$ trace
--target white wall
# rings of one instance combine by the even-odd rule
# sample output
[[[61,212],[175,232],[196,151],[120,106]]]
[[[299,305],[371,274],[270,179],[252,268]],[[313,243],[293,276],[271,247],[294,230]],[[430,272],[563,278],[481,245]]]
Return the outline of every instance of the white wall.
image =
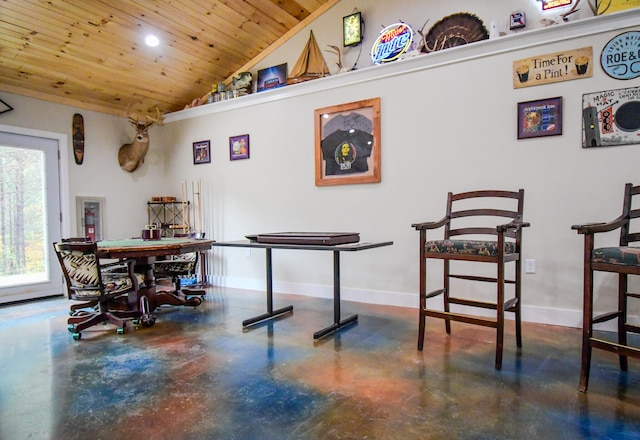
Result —
[[[330,44],[342,48],[343,61],[343,65],[350,68],[357,62],[356,69],[371,67],[370,50],[380,31],[385,27],[401,21],[411,26],[415,34],[415,41],[420,38],[418,31],[424,27],[422,34],[426,35],[430,28],[443,18],[459,12],[466,12],[477,15],[489,30],[491,22],[495,22],[500,33],[510,35],[544,27],[550,22],[563,22],[559,15],[566,12],[571,8],[561,8],[542,12],[539,0],[511,0],[507,2],[496,0],[475,1],[463,0],[450,0],[446,1],[432,0],[401,0],[390,2],[380,2],[356,0],[342,0],[305,29],[294,36],[272,54],[256,66],[255,70],[286,62],[290,70],[296,62],[302,51],[312,30],[330,71],[335,74],[338,69],[336,65],[337,57],[327,50]],[[364,41],[361,46],[346,48],[342,47],[342,18],[356,10],[361,11],[364,22]],[[510,31],[509,26],[510,13],[518,11],[525,13],[527,28]],[[570,16],[570,22],[593,16],[585,0],[578,11]]]
[[[305,230],[359,230],[363,240],[394,240],[394,246],[342,256],[343,298],[416,307],[418,284],[418,234],[409,226],[414,222],[439,219],[444,213],[445,193],[487,188],[526,189],[526,218],[533,226],[524,232],[524,257],[537,259],[537,272],[523,277],[525,320],[573,326],[580,326],[582,301],[582,238],[569,228],[572,224],[611,219],[619,214],[624,183],[637,181],[638,145],[584,150],[581,146],[581,94],[638,85],[608,78],[597,65],[591,78],[514,90],[512,82],[512,61],[526,57],[592,46],[595,58],[609,39],[638,22],[637,9],[616,20],[599,18],[584,20],[580,31],[589,35],[575,37],[576,23],[500,38],[400,62],[395,66],[379,66],[169,115],[162,138],[170,146],[169,171],[177,180],[202,180],[206,232],[217,240],[240,240],[246,233]],[[313,109],[380,96],[381,100],[382,183],[374,184],[315,187]],[[331,296],[331,253],[283,251],[274,254],[275,291],[310,295]],[[264,289],[264,257],[262,252],[216,247],[210,270],[217,283],[235,287]],[[517,102],[563,96],[564,100],[564,131],[562,136],[522,140],[516,139],[516,112]],[[387,5],[366,3],[365,18],[369,27],[377,21],[387,24],[400,18],[431,16],[434,20],[459,9],[462,2],[447,2],[447,12],[435,2],[423,2],[433,14],[416,13],[417,2],[402,1]],[[250,160],[229,161],[228,136],[250,133]],[[338,23],[358,3],[343,1],[312,25],[319,41],[323,32],[319,21]],[[192,166],[192,142],[211,139],[212,164]],[[596,310],[607,301],[603,289],[614,286],[613,277],[604,277],[596,282]],[[300,48],[291,59],[282,58],[284,51],[274,53],[264,64],[295,63]],[[302,31],[297,47],[303,47],[309,32]],[[510,11],[502,11],[500,15],[506,19]]]
[[[147,222],[146,203],[152,195],[161,195],[169,191],[176,194],[171,181],[166,178],[164,158],[160,142],[156,143],[154,137],[160,137],[161,127],[150,129],[151,147],[143,165],[134,173],[128,173],[120,169],[117,158],[117,153],[120,146],[133,138],[133,129],[126,119],[7,93],[1,93],[0,98],[12,106],[14,110],[0,115],[0,123],[6,126],[40,130],[67,135],[69,145],[65,145],[68,174],[68,192],[62,196],[69,208],[69,212],[63,212],[64,225],[62,226],[62,236],[75,236],[82,232],[77,230],[76,211],[76,197],[105,197],[103,236],[107,238],[123,238],[139,235],[141,229]],[[72,149],[72,119],[75,112],[83,115],[85,127],[85,154],[82,166],[75,164]]]

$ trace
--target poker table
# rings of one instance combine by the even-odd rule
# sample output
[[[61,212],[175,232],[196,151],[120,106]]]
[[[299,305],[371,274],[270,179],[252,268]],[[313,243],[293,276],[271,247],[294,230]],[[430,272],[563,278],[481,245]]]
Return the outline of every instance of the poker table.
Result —
[[[139,310],[146,314],[151,313],[159,306],[164,304],[177,305],[197,306],[203,301],[199,297],[187,298],[174,292],[156,292],[156,287],[154,271],[154,263],[157,257],[176,255],[194,252],[203,252],[210,249],[215,240],[188,238],[163,238],[156,240],[148,240],[137,238],[131,239],[105,240],[98,242],[98,257],[109,259],[135,259],[135,271],[144,275],[144,284],[138,291],[131,294],[128,301],[131,309]],[[143,309],[148,306],[148,310]]]

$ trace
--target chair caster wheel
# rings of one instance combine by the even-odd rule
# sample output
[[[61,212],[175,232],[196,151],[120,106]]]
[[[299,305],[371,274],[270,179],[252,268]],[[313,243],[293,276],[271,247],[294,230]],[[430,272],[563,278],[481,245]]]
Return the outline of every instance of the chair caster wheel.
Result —
[[[73,339],[75,340],[79,340],[81,339],[81,335],[78,331],[78,333],[73,333]]]
[[[75,330],[75,325],[73,324],[68,324],[67,329],[68,331],[73,333]]]
[[[150,327],[154,325],[156,320],[155,316],[151,316],[143,318],[142,324],[146,327]]]
[[[117,334],[119,335],[123,335],[125,333],[125,329],[123,328],[118,328],[117,330]]]

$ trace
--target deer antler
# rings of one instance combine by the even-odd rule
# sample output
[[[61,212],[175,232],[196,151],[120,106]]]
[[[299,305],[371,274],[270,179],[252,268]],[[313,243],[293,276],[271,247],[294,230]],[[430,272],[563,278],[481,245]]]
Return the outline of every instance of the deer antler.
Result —
[[[332,52],[336,54],[338,58],[337,65],[339,69],[342,69],[341,53],[340,49],[336,46],[332,45],[326,45],[332,49],[330,50],[325,50],[328,52]]]
[[[155,118],[152,117],[148,115],[146,115],[147,122],[145,125],[149,126],[155,123],[159,124],[157,125],[162,125],[163,121],[163,118],[158,107],[159,106],[156,106],[157,114]]]
[[[146,122],[140,122],[140,118],[138,113],[129,113],[130,103],[127,107],[126,115],[129,122],[136,125],[140,124],[149,127],[154,124],[162,125],[163,119],[160,111],[158,106],[155,106],[157,114],[155,118],[149,115],[145,115]]]
[[[431,19],[427,19],[423,25],[417,32],[421,37],[421,41],[417,46],[416,48],[419,53],[424,47],[427,52],[432,52],[428,46],[426,42],[426,37],[423,32],[424,29],[430,20]]]
[[[611,0],[608,1],[608,2],[602,11],[599,11],[599,5],[597,1],[593,2],[591,0],[587,0],[588,5],[595,17],[596,16],[605,13],[609,9],[611,5]],[[563,14],[561,14],[563,21],[568,21],[568,17],[579,10],[577,8],[581,0],[577,0],[576,2],[570,10]]]

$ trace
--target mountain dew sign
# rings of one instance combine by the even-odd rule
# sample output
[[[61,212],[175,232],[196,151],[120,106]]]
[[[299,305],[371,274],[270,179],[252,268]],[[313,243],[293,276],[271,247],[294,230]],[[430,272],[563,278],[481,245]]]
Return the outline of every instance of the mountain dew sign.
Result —
[[[402,54],[409,50],[413,37],[413,31],[407,24],[401,23],[396,23],[385,28],[381,31],[380,35],[374,43],[371,52],[371,56],[374,63],[378,64],[390,62],[399,59]]]

